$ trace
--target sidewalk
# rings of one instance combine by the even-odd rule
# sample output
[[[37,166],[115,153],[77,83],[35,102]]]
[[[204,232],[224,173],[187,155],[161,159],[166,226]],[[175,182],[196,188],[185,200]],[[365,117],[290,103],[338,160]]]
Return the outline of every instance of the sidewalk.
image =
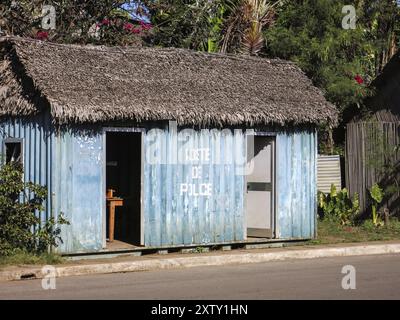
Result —
[[[229,251],[213,251],[206,253],[189,253],[185,254],[179,253],[164,255],[155,254],[142,256],[125,256],[113,258],[70,261],[56,266],[56,273],[57,277],[128,272],[148,271],[161,269],[182,268],[206,266],[216,266],[288,260],[293,259],[306,259],[330,257],[337,257],[367,255],[390,254],[396,254],[400,253],[400,241],[390,241],[384,242],[380,242],[376,242],[345,244],[305,246],[296,246],[283,248],[255,249],[248,250],[240,249]],[[42,272],[42,266],[11,266],[0,269],[0,281],[32,279],[39,279],[45,276]]]

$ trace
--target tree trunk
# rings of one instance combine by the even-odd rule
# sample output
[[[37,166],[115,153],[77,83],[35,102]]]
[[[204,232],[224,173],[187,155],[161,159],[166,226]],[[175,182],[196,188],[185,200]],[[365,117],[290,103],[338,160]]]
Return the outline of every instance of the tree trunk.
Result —
[[[388,226],[389,224],[389,210],[386,206],[384,209],[384,222],[385,226]]]
[[[334,144],[333,135],[333,131],[330,127],[328,130],[328,134],[327,149],[329,154],[332,155],[334,152]]]

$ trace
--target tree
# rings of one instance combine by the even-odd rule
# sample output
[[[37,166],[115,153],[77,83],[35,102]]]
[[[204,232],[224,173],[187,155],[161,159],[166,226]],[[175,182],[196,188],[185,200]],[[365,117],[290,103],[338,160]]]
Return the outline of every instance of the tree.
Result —
[[[374,54],[375,66],[375,75],[378,75],[389,60],[396,52],[400,44],[400,3],[396,0],[360,0],[357,2],[361,15],[359,20],[362,25],[364,25],[368,33],[368,39],[374,43],[375,50]]]
[[[142,2],[148,7],[152,23],[155,27],[154,36],[151,43],[155,45],[170,47],[180,47],[210,52],[237,53],[256,55],[264,45],[262,30],[272,24],[274,19],[275,7],[281,1],[255,0],[164,0],[143,0]]]
[[[212,52],[217,51],[219,42],[221,38],[221,29],[225,11],[225,0],[216,0],[212,1],[206,0],[143,0],[141,1],[148,9],[152,24],[154,27],[154,33],[150,43],[155,46],[172,47],[177,47]]]
[[[150,25],[133,19],[133,15],[137,16],[140,12],[141,6],[131,6],[132,1],[122,0],[110,0],[88,1],[70,0],[60,1],[52,0],[48,1],[40,0],[23,0],[17,1],[5,0],[0,5],[0,28],[7,34],[65,43],[92,43],[114,45],[141,45],[141,38],[149,33],[150,29]],[[42,23],[44,18],[49,16],[49,11],[43,10],[45,5],[53,6],[55,10],[56,29],[44,29]]]
[[[241,53],[251,55],[257,55],[264,46],[265,38],[264,40],[263,31],[266,27],[270,27],[273,23],[275,19],[275,8],[282,2],[280,1],[271,2],[266,0],[232,0],[226,4],[228,10],[228,15],[224,24],[224,32],[220,52]]]
[[[43,204],[47,196],[47,189],[44,187],[31,182],[24,182],[22,165],[18,162],[11,162],[0,167],[0,255],[8,255],[12,254],[18,250],[24,250],[33,253],[40,253],[44,252],[53,246],[57,246],[62,240],[60,236],[61,231],[60,225],[69,223],[61,213],[57,221],[52,217],[48,219],[42,224],[37,213],[44,209]]]
[[[273,27],[265,31],[267,42],[265,53],[271,57],[277,57],[296,62],[312,80],[314,84],[323,90],[327,99],[336,105],[342,115],[349,109],[360,105],[369,92],[367,85],[375,76],[374,63],[374,55],[375,49],[373,43],[369,40],[369,36],[363,25],[358,23],[355,29],[346,30],[342,28],[342,9],[346,2],[342,1],[320,0],[298,0],[296,1],[286,1],[280,8],[277,19]],[[332,153],[333,149],[332,132],[331,128],[324,128],[320,134],[328,133],[322,143],[325,152]]]

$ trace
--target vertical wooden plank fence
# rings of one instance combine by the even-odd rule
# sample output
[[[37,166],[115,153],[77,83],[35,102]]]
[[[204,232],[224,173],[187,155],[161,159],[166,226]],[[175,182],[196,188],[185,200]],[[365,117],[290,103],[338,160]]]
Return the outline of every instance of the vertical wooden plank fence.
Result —
[[[369,205],[369,189],[374,183],[378,183],[383,188],[400,183],[400,151],[398,146],[400,145],[400,122],[384,122],[372,121],[370,122],[356,122],[347,124],[346,141],[346,185],[349,190],[350,194],[358,193],[360,198],[360,204],[361,212],[365,213]],[[400,216],[400,193],[397,192],[389,196],[387,193],[382,205],[388,208],[391,214]]]

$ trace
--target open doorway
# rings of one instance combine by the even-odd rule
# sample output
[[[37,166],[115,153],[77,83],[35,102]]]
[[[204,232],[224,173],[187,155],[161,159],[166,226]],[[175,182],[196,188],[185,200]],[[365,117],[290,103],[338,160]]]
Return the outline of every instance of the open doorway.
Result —
[[[248,162],[253,161],[254,166],[252,171],[246,178],[247,182],[246,199],[246,211],[247,237],[275,238],[275,207],[275,191],[275,137],[267,136],[255,136],[254,138],[254,143],[253,148],[248,148]]]
[[[106,132],[106,203],[107,201],[106,227],[107,249],[119,249],[128,248],[133,245],[141,245],[141,197],[142,157],[141,132]]]

